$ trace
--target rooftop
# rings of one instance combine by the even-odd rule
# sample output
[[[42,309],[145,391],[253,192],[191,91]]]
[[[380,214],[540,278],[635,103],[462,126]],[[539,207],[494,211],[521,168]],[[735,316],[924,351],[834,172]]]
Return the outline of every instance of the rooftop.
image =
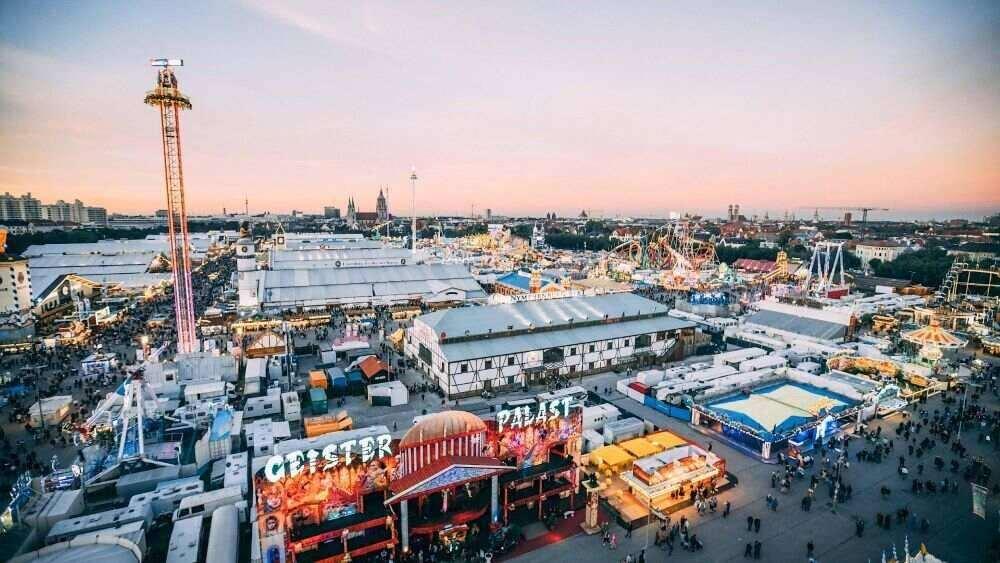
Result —
[[[590,322],[621,322],[653,316],[666,316],[670,308],[629,292],[595,296],[581,296],[478,307],[441,310],[417,318],[436,332],[441,339],[482,335],[499,336],[504,333],[514,333],[539,328],[552,328]]]

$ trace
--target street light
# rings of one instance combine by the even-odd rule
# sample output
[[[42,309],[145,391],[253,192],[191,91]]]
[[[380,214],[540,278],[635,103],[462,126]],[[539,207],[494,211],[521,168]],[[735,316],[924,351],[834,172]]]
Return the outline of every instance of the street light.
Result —
[[[967,380],[963,382],[964,384],[964,389],[962,405],[959,418],[959,424],[957,433],[956,440],[960,442],[961,440],[961,436],[962,428],[964,420],[964,412],[966,407],[968,394],[968,390],[970,386],[979,387],[979,386]]]

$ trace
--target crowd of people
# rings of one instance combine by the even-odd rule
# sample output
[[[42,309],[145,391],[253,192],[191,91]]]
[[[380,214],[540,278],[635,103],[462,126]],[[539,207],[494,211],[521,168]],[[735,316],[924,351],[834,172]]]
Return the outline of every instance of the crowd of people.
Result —
[[[4,394],[8,402],[0,410],[0,415],[9,425],[16,424],[15,430],[0,428],[0,494],[6,495],[12,482],[26,470],[35,475],[48,475],[58,465],[49,457],[70,451],[69,459],[80,455],[73,451],[72,428],[87,418],[93,410],[124,378],[127,364],[134,362],[136,348],[141,345],[140,336],[145,334],[151,343],[176,343],[176,334],[173,321],[173,293],[169,288],[164,292],[142,299],[135,299],[122,309],[116,310],[111,322],[89,326],[80,322],[78,338],[48,346],[39,341],[23,352],[0,356],[0,370],[4,375]],[[221,297],[232,270],[231,260],[213,260],[203,263],[192,277],[196,314],[202,312]],[[69,412],[61,425],[52,427],[37,419],[33,425],[30,409],[38,400],[56,395],[71,395],[73,399]],[[114,362],[106,372],[81,373],[81,361],[97,352],[113,356]],[[163,317],[165,322],[151,323],[151,319]]]
[[[930,408],[926,397],[912,404],[894,428],[878,425],[869,430],[861,426],[854,432],[831,438],[805,455],[779,455],[779,466],[770,476],[771,490],[764,499],[767,512],[778,512],[782,497],[800,491],[800,510],[809,512],[819,499],[833,510],[842,505],[851,504],[855,494],[855,466],[880,463],[897,458],[899,479],[911,481],[906,492],[913,495],[958,494],[964,484],[972,482],[989,487],[992,495],[1000,497],[1000,483],[992,481],[989,461],[969,454],[968,440],[973,440],[995,452],[1000,450],[1000,410],[987,408],[981,401],[984,395],[1000,396],[997,367],[984,366],[968,382],[955,384],[940,395],[938,408]],[[903,526],[911,533],[928,534],[932,529],[932,513],[919,514],[899,491],[894,496],[891,480],[875,489],[884,502],[897,505],[891,510],[878,510],[871,521],[859,516],[855,520],[855,535],[863,538],[867,526],[872,524],[881,531]],[[676,544],[693,551],[705,548],[706,543],[691,528],[692,522],[685,516],[672,526],[668,515],[657,527],[653,544],[671,555]],[[746,515],[746,532],[751,535],[743,546],[743,558],[761,559],[766,546],[760,534],[766,514],[755,513]],[[692,494],[691,503],[698,515],[715,513],[719,502],[714,496]],[[609,550],[619,549],[619,536],[605,523],[602,532],[602,545]],[[816,545],[814,538],[806,542],[806,560],[815,562]],[[722,512],[723,519],[729,517],[731,504],[726,500]],[[639,561],[638,556],[628,554],[625,561]],[[626,527],[625,537],[632,536]]]

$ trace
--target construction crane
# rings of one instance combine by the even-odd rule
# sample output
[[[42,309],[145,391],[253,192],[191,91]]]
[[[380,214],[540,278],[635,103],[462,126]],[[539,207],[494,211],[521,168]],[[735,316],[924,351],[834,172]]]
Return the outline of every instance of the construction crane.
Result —
[[[861,241],[865,239],[867,231],[867,227],[868,213],[871,211],[890,211],[886,208],[873,207],[857,206],[853,207],[849,206],[840,206],[824,207],[802,207],[802,209],[813,209],[818,213],[819,210],[857,211],[862,211]]]
[[[184,189],[180,132],[180,111],[192,107],[189,98],[180,91],[172,68],[183,66],[183,61],[179,59],[150,59],[151,66],[159,67],[155,88],[145,94],[144,102],[160,109],[168,219],[168,237],[171,262],[177,336],[177,353],[190,353],[197,350],[196,326],[194,317],[189,238]]]

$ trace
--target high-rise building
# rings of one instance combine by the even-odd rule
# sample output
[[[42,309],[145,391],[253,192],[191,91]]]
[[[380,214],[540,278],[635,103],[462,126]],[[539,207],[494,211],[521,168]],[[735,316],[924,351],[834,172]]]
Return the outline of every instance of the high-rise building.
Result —
[[[106,208],[87,206],[78,199],[71,203],[60,200],[53,204],[45,204],[41,205],[41,218],[52,222],[105,225],[107,224],[107,213]]]
[[[107,210],[102,207],[86,207],[86,222],[101,226],[106,226],[108,223],[108,217]]]
[[[33,197],[29,191],[26,195],[14,196],[7,192],[0,196],[0,220],[20,220],[29,221],[38,220],[42,218],[41,204],[39,200]]]
[[[339,219],[341,216],[341,212],[338,207],[330,206],[324,206],[324,217],[330,219]]]

